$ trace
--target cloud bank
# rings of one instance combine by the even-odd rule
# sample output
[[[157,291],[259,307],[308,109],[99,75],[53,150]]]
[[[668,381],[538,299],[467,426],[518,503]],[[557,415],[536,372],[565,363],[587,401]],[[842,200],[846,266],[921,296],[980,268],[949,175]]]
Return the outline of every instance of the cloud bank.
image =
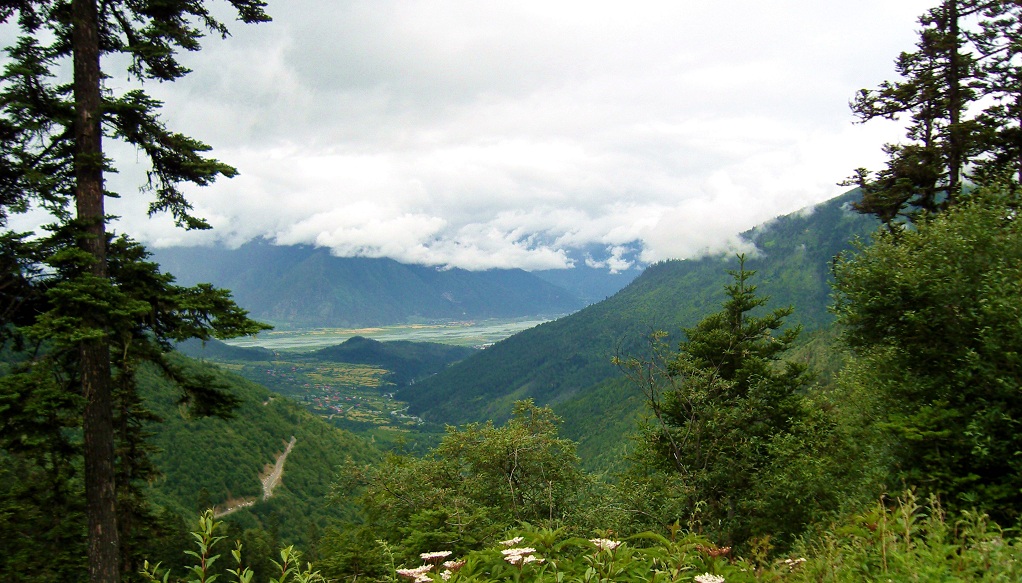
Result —
[[[899,138],[895,124],[854,125],[846,103],[855,91],[893,77],[893,58],[914,44],[915,18],[933,2],[742,0],[721,4],[694,2],[519,1],[508,3],[400,0],[270,2],[273,24],[234,28],[231,40],[208,39],[202,52],[184,56],[194,73],[178,83],[146,86],[164,102],[168,125],[210,143],[217,158],[237,166],[241,176],[188,192],[196,210],[216,227],[208,233],[183,233],[164,218],[144,220],[146,201],[133,193],[144,170],[134,152],[112,150],[122,171],[109,180],[125,196],[111,205],[122,229],[153,245],[239,244],[263,236],[282,244],[305,243],[328,247],[341,256],[389,257],[404,262],[471,269],[506,268],[542,269],[570,267],[581,249],[603,248],[587,262],[612,270],[628,269],[634,256],[645,262],[728,249],[737,233],[770,218],[835,196],[844,190],[836,184],[859,166],[879,166],[881,143]]]

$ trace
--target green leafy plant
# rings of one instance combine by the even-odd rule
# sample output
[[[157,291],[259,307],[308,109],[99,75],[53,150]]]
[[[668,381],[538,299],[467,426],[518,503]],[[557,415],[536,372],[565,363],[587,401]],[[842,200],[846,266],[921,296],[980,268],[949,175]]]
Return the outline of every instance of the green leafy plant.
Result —
[[[338,497],[357,493],[367,523],[389,542],[398,561],[413,561],[421,549],[442,548],[461,554],[492,543],[507,529],[522,523],[538,524],[553,529],[566,525],[577,525],[576,512],[600,498],[587,496],[597,489],[594,480],[579,468],[572,441],[557,436],[558,420],[549,408],[536,406],[531,400],[516,403],[511,420],[499,427],[491,423],[449,427],[441,443],[423,458],[392,454],[373,467],[350,463],[344,468],[337,490]]]
[[[871,422],[882,430],[894,458],[888,482],[889,489],[911,484],[926,494],[939,494],[945,504],[958,509],[978,508],[1006,524],[1018,520],[1022,505],[1022,433],[1019,429],[1022,407],[1018,388],[1022,382],[1019,349],[1022,344],[1022,322],[1018,299],[1022,291],[1022,226],[1019,219],[1020,199],[1007,187],[980,188],[954,207],[911,229],[879,232],[871,244],[839,260],[836,265],[836,311],[855,358],[849,365],[848,377],[869,400]]]
[[[215,547],[227,537],[217,533],[222,530],[222,522],[216,520],[212,510],[207,510],[199,517],[197,529],[191,533],[196,548],[184,550],[184,554],[192,558],[194,563],[186,567],[186,573],[182,578],[172,579],[170,570],[161,570],[159,564],[151,564],[146,560],[140,573],[145,580],[151,583],[214,583],[221,575],[213,572],[213,566],[222,555],[215,553]],[[326,583],[326,579],[309,562],[303,567],[301,561],[301,553],[292,546],[287,546],[279,551],[280,562],[271,560],[278,571],[268,578],[269,583]],[[225,571],[234,577],[235,583],[251,583],[256,574],[252,569],[244,565],[242,555],[242,543],[235,541],[235,548],[230,552],[236,566]]]

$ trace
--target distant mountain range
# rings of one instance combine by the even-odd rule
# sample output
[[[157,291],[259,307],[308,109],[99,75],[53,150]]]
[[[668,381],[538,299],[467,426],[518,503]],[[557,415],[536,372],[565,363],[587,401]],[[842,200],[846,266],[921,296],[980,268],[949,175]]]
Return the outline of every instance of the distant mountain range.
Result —
[[[610,271],[607,267],[590,265],[590,259],[606,255],[606,250],[597,245],[593,245],[569,252],[569,256],[574,264],[573,268],[563,269],[538,270],[530,273],[542,279],[565,289],[584,300],[586,305],[598,302],[608,298],[623,288],[638,276],[646,266],[639,258],[639,243],[631,246],[634,250],[623,255],[621,259],[629,263],[630,267],[616,271]]]
[[[207,282],[232,290],[236,300],[256,318],[284,327],[357,327],[448,320],[552,316],[570,313],[625,286],[639,271],[615,274],[583,266],[562,273],[546,272],[535,274],[516,269],[473,272],[461,269],[441,269],[417,265],[407,265],[388,259],[334,257],[327,249],[308,246],[277,246],[260,239],[231,250],[223,247],[181,247],[154,250],[154,258],[183,284]]]
[[[735,255],[688,260],[673,260],[655,264],[616,295],[573,314],[521,332],[417,384],[399,391],[398,397],[410,403],[413,414],[452,424],[508,417],[513,401],[532,397],[537,403],[550,405],[566,418],[565,434],[581,441],[580,452],[584,457],[605,451],[609,440],[597,436],[609,432],[619,435],[623,428],[634,429],[634,419],[642,404],[637,394],[622,382],[622,373],[610,362],[614,355],[641,355],[651,331],[668,331],[671,343],[683,340],[682,329],[691,326],[720,307],[729,270],[738,267]],[[746,268],[758,271],[753,281],[760,293],[771,297],[768,309],[791,305],[796,309],[789,321],[810,331],[828,326],[833,319],[828,312],[831,265],[836,254],[848,249],[854,237],[866,237],[877,225],[876,221],[853,211],[849,204],[859,196],[855,190],[815,207],[773,220],[742,235],[760,250],[746,260]],[[595,446],[586,452],[586,439]]]

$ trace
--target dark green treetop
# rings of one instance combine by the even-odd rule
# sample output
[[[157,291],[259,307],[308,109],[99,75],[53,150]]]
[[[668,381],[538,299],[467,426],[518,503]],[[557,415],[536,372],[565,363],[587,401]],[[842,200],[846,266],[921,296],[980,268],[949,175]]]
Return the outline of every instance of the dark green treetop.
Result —
[[[972,35],[980,56],[980,92],[993,98],[993,102],[976,117],[985,147],[984,155],[976,159],[975,175],[977,182],[987,184],[999,181],[1010,184],[1022,184],[1022,62],[1019,58],[1022,53],[1022,4],[1015,2],[994,2],[986,5],[978,34]]]
[[[720,310],[689,329],[675,352],[668,347],[662,333],[653,335],[651,357],[617,360],[636,386],[643,390],[652,418],[642,429],[634,457],[635,465],[624,483],[624,494],[631,499],[637,515],[644,514],[663,524],[677,521],[704,532],[721,544],[747,545],[753,537],[770,535],[787,544],[825,509],[834,508],[836,494],[830,462],[821,452],[834,444],[828,414],[812,406],[805,394],[811,380],[804,365],[781,359],[799,335],[799,328],[784,329],[784,319],[793,312],[789,307],[761,313],[768,298],[756,296],[756,287],[748,282],[755,272],[744,269],[744,258],[740,256],[739,269],[730,272],[734,282],[726,286],[726,298]]]
[[[860,212],[875,215],[886,223],[923,218],[937,213],[958,201],[970,181],[1019,179],[1020,165],[1018,131],[1022,101],[1022,79],[1019,75],[1018,57],[1022,52],[1022,31],[1017,24],[1021,9],[1016,3],[993,0],[946,0],[920,17],[921,30],[915,50],[903,52],[895,62],[899,80],[883,82],[877,89],[862,89],[850,104],[855,115],[862,122],[878,118],[907,120],[906,142],[884,145],[888,158],[887,167],[873,174],[862,167],[846,182],[861,187],[864,197],[856,206]]]
[[[357,489],[366,524],[374,529],[374,537],[391,542],[398,559],[414,560],[420,552],[441,549],[462,552],[498,541],[508,528],[525,522],[550,527],[577,526],[598,512],[593,480],[580,469],[574,442],[558,435],[559,420],[551,410],[528,401],[516,401],[511,419],[502,426],[475,423],[448,429],[440,444],[422,458],[393,454],[377,465],[365,467],[350,463],[342,472],[338,493]],[[350,571],[334,575],[352,576]],[[329,546],[338,542],[325,541]]]

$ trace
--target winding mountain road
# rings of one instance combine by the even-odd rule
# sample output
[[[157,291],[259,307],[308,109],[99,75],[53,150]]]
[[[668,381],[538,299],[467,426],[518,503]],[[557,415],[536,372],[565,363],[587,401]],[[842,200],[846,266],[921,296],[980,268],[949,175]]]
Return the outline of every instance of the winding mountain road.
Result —
[[[263,500],[269,499],[272,495],[274,490],[279,483],[281,478],[285,462],[287,457],[292,450],[296,442],[296,437],[292,436],[287,446],[282,454],[277,457],[274,467],[270,474],[262,479],[263,489]]]
[[[228,506],[214,512],[215,517],[221,517],[232,513],[242,508],[253,506],[258,500],[266,500],[272,497],[274,489],[279,485],[282,476],[284,465],[288,456],[296,443],[296,437],[292,436],[288,444],[283,452],[277,456],[272,470],[267,474],[260,477],[263,488],[263,493],[260,499],[255,497],[238,499],[233,502],[229,501]]]

